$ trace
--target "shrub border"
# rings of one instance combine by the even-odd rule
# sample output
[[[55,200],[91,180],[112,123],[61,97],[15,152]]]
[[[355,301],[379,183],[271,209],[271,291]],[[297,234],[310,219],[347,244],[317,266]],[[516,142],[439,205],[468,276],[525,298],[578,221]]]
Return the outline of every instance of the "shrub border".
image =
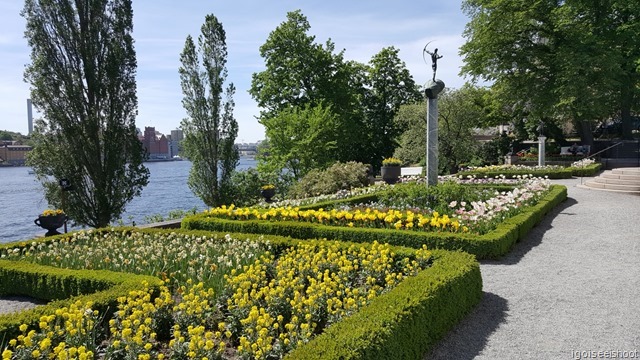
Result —
[[[141,289],[143,282],[147,282],[152,288],[159,288],[161,280],[155,277],[128,273],[103,270],[78,270],[66,269],[20,261],[0,260],[0,295],[4,296],[11,295],[29,296],[39,300],[54,300],[44,305],[40,305],[34,308],[18,312],[0,315],[0,342],[5,342],[20,335],[19,326],[26,323],[30,328],[37,328],[41,316],[53,314],[57,309],[68,306],[77,301],[85,302],[89,301],[93,302],[93,309],[110,318],[117,307],[117,298],[128,295],[129,291]]]
[[[203,213],[183,218],[182,225],[183,229],[278,235],[301,239],[323,238],[357,242],[371,242],[376,241],[393,245],[418,248],[425,244],[430,248],[437,248],[456,251],[461,250],[476,255],[477,259],[498,258],[506,254],[516,242],[523,238],[551,209],[567,198],[567,187],[562,185],[552,185],[549,192],[535,205],[525,208],[522,212],[498,225],[496,229],[484,235],[461,234],[457,233],[423,232],[405,230],[355,228],[332,226],[291,221],[273,222],[258,220],[229,220],[209,217]]]

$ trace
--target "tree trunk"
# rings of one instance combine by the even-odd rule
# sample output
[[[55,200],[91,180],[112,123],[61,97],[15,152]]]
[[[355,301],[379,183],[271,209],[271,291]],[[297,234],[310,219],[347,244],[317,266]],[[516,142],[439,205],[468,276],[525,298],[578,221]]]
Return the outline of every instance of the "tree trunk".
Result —
[[[594,142],[593,135],[592,125],[590,121],[586,120],[576,120],[576,124],[577,130],[581,140],[582,145],[588,145],[592,147]]]

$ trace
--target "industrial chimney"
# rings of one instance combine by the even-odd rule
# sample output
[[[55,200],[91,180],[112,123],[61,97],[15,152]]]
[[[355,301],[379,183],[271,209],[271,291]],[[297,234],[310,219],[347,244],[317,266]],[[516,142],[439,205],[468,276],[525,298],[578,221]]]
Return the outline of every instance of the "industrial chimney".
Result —
[[[27,99],[28,125],[28,135],[31,135],[33,131],[33,124],[32,107],[32,103],[31,99]]]

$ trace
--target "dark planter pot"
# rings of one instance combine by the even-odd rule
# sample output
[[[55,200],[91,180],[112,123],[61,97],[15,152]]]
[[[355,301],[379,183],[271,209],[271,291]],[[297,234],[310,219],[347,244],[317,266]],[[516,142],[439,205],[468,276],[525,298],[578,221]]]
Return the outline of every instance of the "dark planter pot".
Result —
[[[269,203],[272,202],[272,198],[275,194],[275,189],[268,189],[264,190],[261,190],[261,194],[265,199],[265,201]]]
[[[398,180],[400,176],[401,172],[401,167],[399,166],[383,166],[381,169],[381,175],[383,180],[388,184],[395,184]]]
[[[44,236],[49,236],[61,234],[56,230],[61,227],[62,227],[67,219],[66,215],[60,214],[61,215],[49,216],[39,216],[38,219],[34,220],[35,224],[49,231]]]

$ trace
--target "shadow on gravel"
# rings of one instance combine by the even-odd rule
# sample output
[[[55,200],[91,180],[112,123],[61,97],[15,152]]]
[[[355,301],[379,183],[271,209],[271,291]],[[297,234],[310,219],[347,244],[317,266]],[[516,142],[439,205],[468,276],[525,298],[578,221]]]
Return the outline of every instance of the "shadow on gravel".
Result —
[[[510,252],[502,258],[498,260],[481,260],[480,263],[488,265],[494,264],[505,265],[511,265],[516,264],[532,249],[538,246],[541,242],[546,231],[552,228],[552,222],[556,216],[561,215],[572,216],[576,214],[566,210],[578,203],[575,199],[569,197],[546,215],[539,224],[534,227],[524,239],[514,245]]]
[[[435,348],[424,356],[424,360],[428,360],[472,359],[481,353],[485,346],[489,337],[499,326],[505,320],[508,309],[507,300],[492,293],[483,292],[483,296],[479,304],[439,342]]]

